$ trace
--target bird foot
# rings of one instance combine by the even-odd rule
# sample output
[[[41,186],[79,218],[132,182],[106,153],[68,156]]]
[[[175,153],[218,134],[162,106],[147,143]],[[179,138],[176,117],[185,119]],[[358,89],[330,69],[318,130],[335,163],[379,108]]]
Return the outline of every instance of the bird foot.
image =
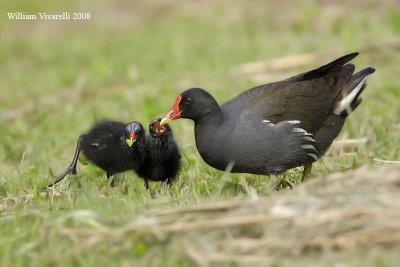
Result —
[[[294,185],[293,183],[283,178],[284,179],[281,179],[279,183],[275,186],[275,189],[279,191],[279,190],[286,189],[286,188],[293,189]]]

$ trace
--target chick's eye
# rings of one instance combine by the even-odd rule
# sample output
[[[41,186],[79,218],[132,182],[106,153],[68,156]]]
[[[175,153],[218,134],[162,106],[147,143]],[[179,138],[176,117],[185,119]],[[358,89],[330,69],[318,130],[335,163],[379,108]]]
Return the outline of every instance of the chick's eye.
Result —
[[[142,127],[139,125],[137,124],[135,125],[133,131],[134,129],[134,132],[138,133],[142,132]]]
[[[192,100],[191,98],[187,98],[185,101],[185,104],[189,104],[193,101]]]
[[[130,133],[132,128],[131,129],[131,125],[127,125],[125,129],[125,131],[128,135]]]

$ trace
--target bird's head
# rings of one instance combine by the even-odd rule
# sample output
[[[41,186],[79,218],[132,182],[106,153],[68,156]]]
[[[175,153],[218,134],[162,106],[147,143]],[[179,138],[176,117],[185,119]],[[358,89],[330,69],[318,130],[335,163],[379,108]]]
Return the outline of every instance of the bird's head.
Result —
[[[157,118],[159,119],[154,120],[149,123],[149,130],[150,134],[154,137],[158,137],[162,136],[171,132],[171,129],[168,124],[160,125],[161,118]]]
[[[199,88],[193,88],[185,91],[178,96],[173,106],[170,110],[164,117],[159,124],[163,125],[179,118],[188,118],[194,120],[198,119],[204,115],[216,109],[219,109],[219,105],[215,100],[208,92],[203,89]]]
[[[143,126],[139,123],[135,121],[128,123],[125,128],[125,133],[126,143],[130,148],[135,143],[138,138],[144,135],[144,131]]]

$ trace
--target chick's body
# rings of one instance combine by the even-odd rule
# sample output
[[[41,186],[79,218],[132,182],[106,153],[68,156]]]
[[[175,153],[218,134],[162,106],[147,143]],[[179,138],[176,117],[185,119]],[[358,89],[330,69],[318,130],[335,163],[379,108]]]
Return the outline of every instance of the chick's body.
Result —
[[[138,175],[144,179],[147,187],[148,180],[155,181],[165,181],[169,183],[172,182],[178,173],[181,165],[181,156],[177,145],[173,137],[172,131],[169,125],[160,126],[159,123],[160,119],[150,122],[149,129],[149,133],[146,138],[147,161],[137,171]]]
[[[48,184],[45,188],[53,186],[62,180],[65,176],[78,174],[76,168],[79,155],[82,151],[86,159],[106,172],[108,178],[116,173],[124,172],[130,170],[137,171],[145,162],[147,158],[146,139],[144,130],[141,124],[135,121],[126,124],[122,122],[114,121],[104,120],[96,123],[87,133],[81,135],[78,139],[73,159],[71,163],[63,173]],[[111,183],[113,186],[113,179]]]
[[[144,129],[136,134],[136,141],[130,148],[126,142],[126,138],[125,134],[126,124],[114,121],[100,121],[92,129],[85,134],[81,135],[80,140],[81,149],[86,158],[106,172],[108,177],[112,176],[113,174],[123,172],[129,170],[137,170],[143,165],[147,156],[146,153],[146,146],[145,142]]]

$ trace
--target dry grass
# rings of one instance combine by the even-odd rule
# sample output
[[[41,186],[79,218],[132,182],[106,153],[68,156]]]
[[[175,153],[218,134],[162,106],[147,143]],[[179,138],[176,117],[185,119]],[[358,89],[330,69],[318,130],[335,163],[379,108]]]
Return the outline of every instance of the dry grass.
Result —
[[[373,169],[363,168],[358,170],[334,174],[320,179],[316,179],[298,187],[293,191],[281,194],[273,198],[262,198],[255,195],[249,199],[242,199],[162,212],[157,212],[134,218],[117,227],[108,225],[95,214],[82,212],[71,215],[90,221],[85,227],[60,227],[59,234],[69,238],[75,244],[65,255],[69,256],[81,253],[105,242],[115,244],[127,243],[133,246],[132,240],[147,240],[146,245],[153,246],[160,242],[172,245],[177,244],[188,244],[183,251],[187,258],[201,266],[208,266],[213,263],[230,262],[246,265],[253,263],[271,263],[278,259],[296,257],[306,257],[314,253],[343,253],[350,255],[358,250],[381,249],[400,249],[400,166]]]

